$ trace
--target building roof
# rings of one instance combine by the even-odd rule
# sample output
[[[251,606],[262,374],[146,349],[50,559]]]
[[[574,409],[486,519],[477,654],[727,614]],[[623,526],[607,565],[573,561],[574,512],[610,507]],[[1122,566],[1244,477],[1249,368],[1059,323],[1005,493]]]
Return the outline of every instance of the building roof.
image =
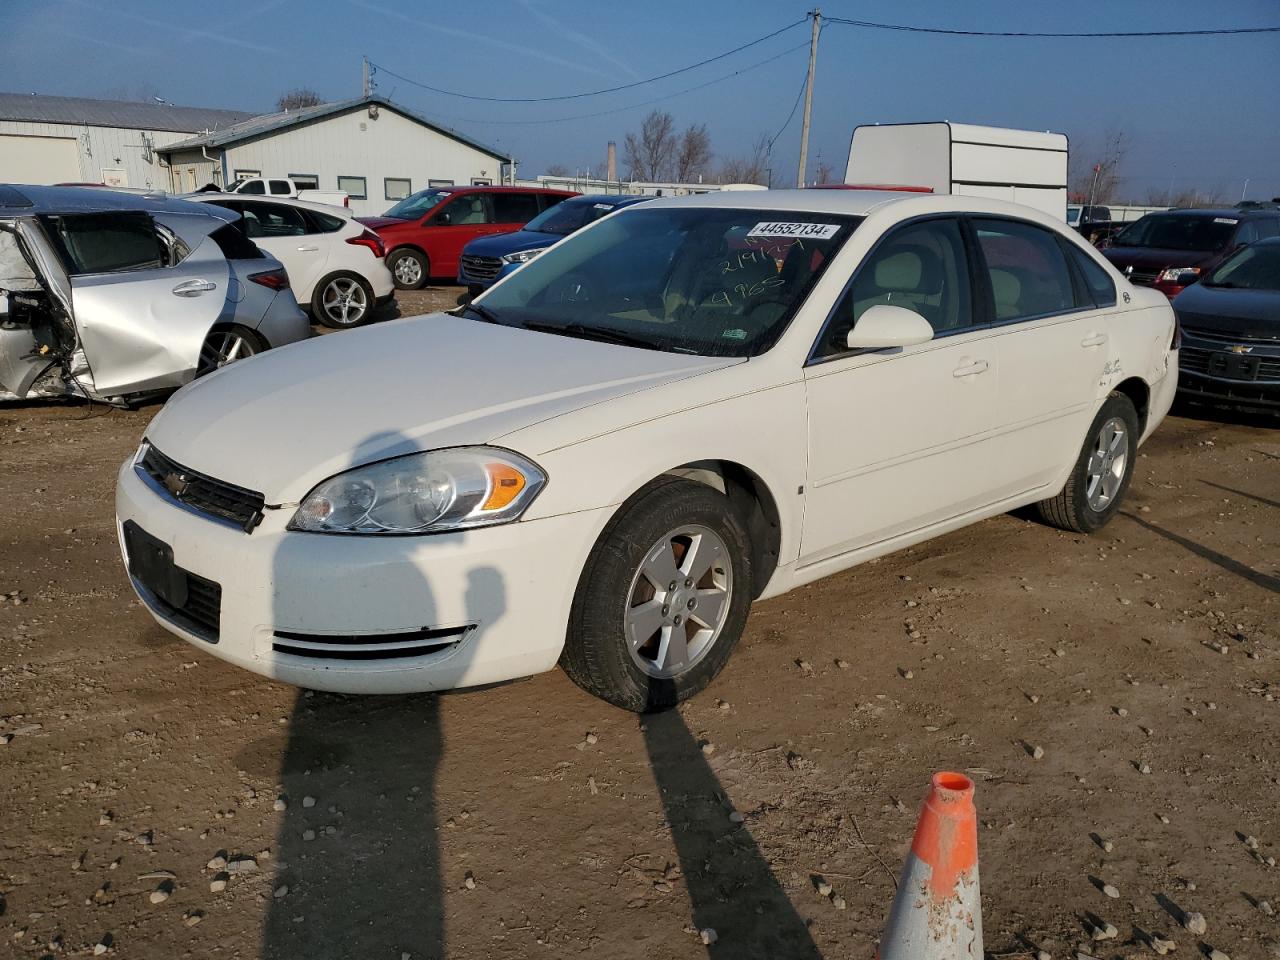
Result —
[[[376,94],[311,107],[260,116],[159,148],[158,152],[166,154],[205,147],[221,147],[265,136],[283,129],[319,121],[358,109],[374,106],[391,110],[501,161],[508,160],[508,154],[434,121],[402,105],[393,103],[385,97]]]
[[[0,120],[55,123],[118,128],[196,133],[221,128],[244,121],[254,116],[253,112],[232,110],[177,106],[155,102],[138,102],[0,92]]]

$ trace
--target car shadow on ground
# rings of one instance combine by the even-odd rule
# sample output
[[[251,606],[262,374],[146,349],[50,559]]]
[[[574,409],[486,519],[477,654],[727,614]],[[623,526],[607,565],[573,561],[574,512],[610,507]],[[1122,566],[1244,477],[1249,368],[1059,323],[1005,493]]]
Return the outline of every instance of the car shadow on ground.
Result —
[[[1180,546],[1192,553],[1264,589],[1274,593],[1280,593],[1280,579],[1257,570],[1229,556],[1188,538],[1143,519],[1134,513],[1122,510],[1120,514],[1143,528]]]

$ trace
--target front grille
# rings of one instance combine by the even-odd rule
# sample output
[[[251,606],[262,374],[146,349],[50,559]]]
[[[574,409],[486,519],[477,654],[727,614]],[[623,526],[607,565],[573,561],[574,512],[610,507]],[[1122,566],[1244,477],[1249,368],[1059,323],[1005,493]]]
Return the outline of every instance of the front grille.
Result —
[[[471,255],[463,255],[461,259],[462,271],[465,276],[478,280],[487,281],[495,279],[502,268],[503,262],[500,258]]]
[[[262,494],[215,479],[180,465],[163,454],[149,443],[137,467],[160,487],[165,494],[182,505],[198,513],[231,523],[250,533],[260,519],[265,500]]]
[[[1131,274],[1126,271],[1126,275],[1133,283],[1142,285],[1151,286],[1155,284],[1159,276],[1159,272],[1150,272],[1134,270]]]
[[[1220,330],[1203,328],[1192,325],[1183,324],[1184,334],[1215,343],[1221,343],[1227,345],[1246,344],[1244,345],[1280,346],[1280,334],[1272,337],[1256,337],[1244,336]]]
[[[363,635],[325,635],[278,631],[274,634],[272,647],[275,652],[304,658],[332,660],[380,660],[410,658],[443,653],[453,648],[461,642],[474,625],[452,628],[425,628],[420,630],[400,633]]]
[[[187,601],[181,608],[175,607],[151,593],[151,603],[162,616],[191,633],[210,643],[218,643],[220,628],[220,610],[222,590],[220,585],[188,571],[186,575],[187,589]]]
[[[1252,377],[1227,377],[1211,368],[1213,356],[1221,351],[1188,344],[1184,341],[1179,354],[1179,366],[1182,371],[1208,376],[1217,379],[1230,379],[1239,382],[1280,382],[1280,357],[1259,357],[1256,372]]]

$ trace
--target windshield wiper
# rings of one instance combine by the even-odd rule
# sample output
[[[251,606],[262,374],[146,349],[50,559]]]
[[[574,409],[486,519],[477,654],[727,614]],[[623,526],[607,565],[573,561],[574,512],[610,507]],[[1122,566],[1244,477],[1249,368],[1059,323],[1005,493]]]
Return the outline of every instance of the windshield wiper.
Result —
[[[541,322],[525,322],[524,328],[537,331],[595,340],[647,349],[661,349],[653,342],[647,339],[630,335],[616,329],[591,327],[576,322],[560,324]]]
[[[495,324],[500,323],[495,313],[487,308],[479,304],[472,302],[468,302],[460,308],[458,315],[460,316],[466,312],[470,311],[486,322]]]

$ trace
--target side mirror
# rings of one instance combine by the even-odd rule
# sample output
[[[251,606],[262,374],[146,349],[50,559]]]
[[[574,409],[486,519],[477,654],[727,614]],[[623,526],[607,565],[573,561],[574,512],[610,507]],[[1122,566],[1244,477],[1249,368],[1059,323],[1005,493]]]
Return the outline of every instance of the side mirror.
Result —
[[[903,307],[879,304],[867,309],[847,336],[847,346],[851,349],[878,349],[909,346],[930,341],[933,337],[933,328],[920,314]]]
[[[1186,287],[1195,284],[1200,278],[1200,273],[1196,271],[1184,271],[1178,275],[1175,282],[1177,286]]]
[[[446,211],[437,215],[434,221],[435,225],[451,225],[451,214]]]

